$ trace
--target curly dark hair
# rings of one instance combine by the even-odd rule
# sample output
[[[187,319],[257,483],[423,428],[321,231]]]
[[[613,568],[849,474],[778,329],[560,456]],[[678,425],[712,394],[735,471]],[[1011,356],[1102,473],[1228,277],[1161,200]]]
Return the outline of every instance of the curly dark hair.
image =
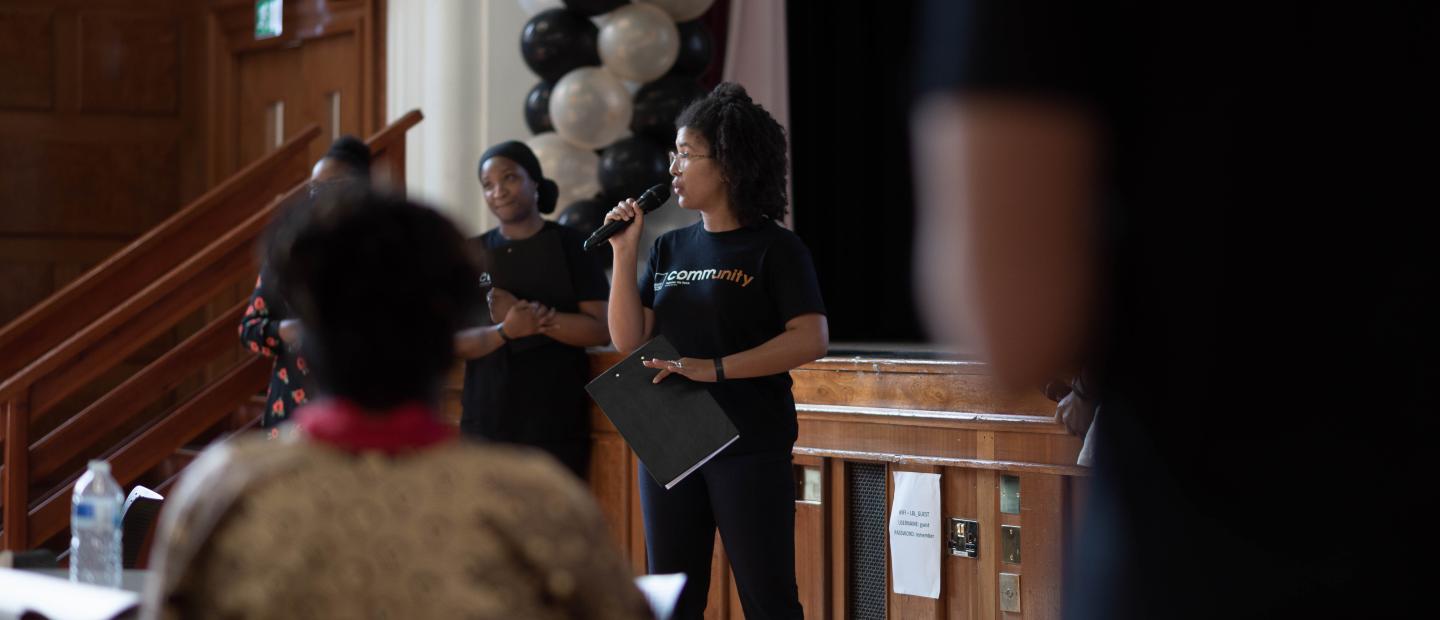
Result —
[[[279,277],[280,292],[304,324],[303,349],[322,392],[348,399],[369,410],[380,412],[406,402],[436,400],[445,374],[453,363],[453,335],[481,303],[478,262],[461,233],[440,213],[397,196],[381,194],[357,183],[331,189],[287,218],[264,240],[268,264]],[[408,317],[403,335],[385,330],[382,317]]]
[[[691,103],[677,116],[676,125],[699,131],[711,145],[711,156],[720,166],[730,203],[744,226],[753,226],[765,220],[779,221],[787,212],[787,149],[784,129],[763,107],[753,101],[741,85],[723,81],[707,95]]]

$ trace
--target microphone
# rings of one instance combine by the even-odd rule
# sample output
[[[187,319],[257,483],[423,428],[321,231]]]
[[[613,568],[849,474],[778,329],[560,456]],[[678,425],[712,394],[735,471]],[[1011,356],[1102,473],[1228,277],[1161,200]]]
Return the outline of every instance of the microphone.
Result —
[[[650,213],[665,203],[670,195],[669,185],[662,183],[654,186],[645,191],[637,200],[638,205],[643,213]],[[633,220],[615,220],[605,224],[595,231],[583,244],[584,250],[588,251],[604,243],[613,236],[630,225]]]

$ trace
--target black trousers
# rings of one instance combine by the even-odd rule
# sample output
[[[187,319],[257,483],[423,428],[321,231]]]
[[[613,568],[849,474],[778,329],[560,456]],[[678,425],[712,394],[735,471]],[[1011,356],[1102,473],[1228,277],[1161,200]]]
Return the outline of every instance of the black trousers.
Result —
[[[729,456],[722,453],[669,491],[655,481],[642,464],[638,475],[646,534],[649,573],[685,573],[688,580],[673,617],[680,619],[701,619],[706,606],[715,533],[717,526],[732,569],[745,616],[752,620],[803,617],[796,581],[794,551],[795,491],[790,450],[778,450]]]

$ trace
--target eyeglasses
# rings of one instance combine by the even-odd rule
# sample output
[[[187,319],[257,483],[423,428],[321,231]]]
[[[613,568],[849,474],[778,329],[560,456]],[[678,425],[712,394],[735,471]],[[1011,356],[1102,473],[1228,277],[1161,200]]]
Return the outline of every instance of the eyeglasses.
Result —
[[[712,156],[687,153],[678,153],[673,151],[669,153],[669,162],[671,168],[675,168],[677,160],[679,163],[678,170],[683,171],[687,168],[690,161],[696,159],[702,159],[709,158]]]

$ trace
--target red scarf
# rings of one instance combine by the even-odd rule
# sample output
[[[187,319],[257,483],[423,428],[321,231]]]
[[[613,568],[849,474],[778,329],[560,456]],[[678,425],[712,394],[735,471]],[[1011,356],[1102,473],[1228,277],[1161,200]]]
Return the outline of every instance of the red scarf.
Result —
[[[306,435],[314,440],[351,452],[378,451],[392,455],[423,449],[451,439],[457,434],[455,429],[439,421],[438,416],[430,407],[419,403],[406,404],[379,414],[365,412],[362,408],[348,401],[340,399],[329,399],[312,404],[297,411],[296,424]]]

